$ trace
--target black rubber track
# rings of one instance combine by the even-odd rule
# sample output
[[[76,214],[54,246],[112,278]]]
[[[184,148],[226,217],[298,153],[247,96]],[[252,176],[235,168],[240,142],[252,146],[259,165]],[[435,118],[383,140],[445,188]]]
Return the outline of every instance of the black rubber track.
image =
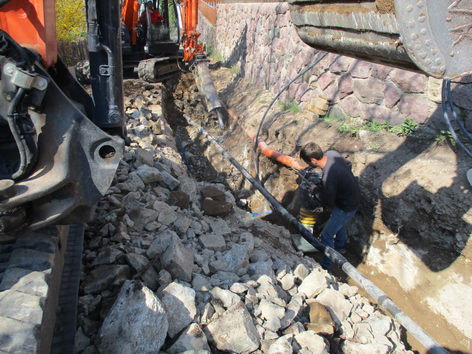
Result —
[[[75,354],[75,340],[77,316],[77,306],[81,265],[81,261],[83,248],[84,224],[76,224],[70,226],[65,257],[58,303],[58,309],[51,349],[51,354]]]

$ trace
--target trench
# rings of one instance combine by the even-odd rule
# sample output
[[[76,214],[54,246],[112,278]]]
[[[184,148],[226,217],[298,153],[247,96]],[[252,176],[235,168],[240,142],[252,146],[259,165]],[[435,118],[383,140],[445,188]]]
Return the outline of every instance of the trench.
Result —
[[[196,129],[187,124],[183,115],[187,115],[200,124],[232,156],[247,170],[254,176],[253,151],[253,142],[224,109],[222,113],[226,128],[224,132],[219,127],[216,115],[207,113],[203,97],[198,91],[191,74],[182,74],[180,77],[166,82],[163,94],[163,105],[164,113],[175,135],[179,137],[192,175],[198,180],[217,182],[225,184],[232,192],[239,206],[255,214],[262,214],[269,209],[266,200]],[[417,300],[425,295],[420,289],[412,292],[405,291],[394,277],[387,276],[373,266],[365,263],[365,250],[352,246],[345,257],[353,264],[357,265],[357,269],[383,291],[410,317],[435,340],[451,353],[472,353],[471,344],[458,329],[450,325],[448,321]],[[265,188],[294,216],[298,216],[299,209],[297,176],[294,171],[259,154],[258,159],[261,180]],[[243,96],[242,90],[251,88],[235,75],[218,76],[219,73],[212,72],[217,76],[216,84],[220,98],[228,107],[236,107],[241,113],[248,101],[253,102],[257,99],[251,95],[254,91],[246,92],[250,97],[237,97],[236,92]],[[410,334],[404,331],[402,341],[415,353],[426,354],[427,350]],[[267,142],[269,146],[279,137],[287,134],[282,128],[270,133],[272,121],[263,127],[262,132],[268,137]],[[266,220],[285,227],[292,233],[297,232],[276,211],[263,217]],[[351,285],[357,285],[340,270],[333,266],[333,274],[342,281]],[[267,97],[271,95],[263,90],[257,90],[257,96]],[[322,225],[329,215],[323,214],[317,225]],[[273,108],[271,115],[277,117],[284,115]],[[314,253],[313,258],[319,262],[322,254]],[[284,117],[287,125],[293,124],[289,117]],[[372,301],[368,294],[359,289],[361,293]],[[264,113],[264,109],[259,109],[258,114]],[[372,241],[376,235],[368,235]],[[250,130],[255,131],[257,127],[251,126]]]

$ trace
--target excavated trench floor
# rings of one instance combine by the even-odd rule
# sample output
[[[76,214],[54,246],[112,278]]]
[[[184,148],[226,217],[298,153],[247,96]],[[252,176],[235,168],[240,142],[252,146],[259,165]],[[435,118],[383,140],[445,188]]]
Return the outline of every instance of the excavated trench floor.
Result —
[[[472,353],[472,341],[429,307],[423,301],[436,286],[447,283],[454,274],[470,278],[470,249],[457,243],[456,233],[463,226],[466,236],[470,235],[469,225],[454,225],[458,222],[447,215],[463,216],[472,206],[466,195],[469,186],[464,177],[468,167],[448,145],[434,144],[434,125],[421,127],[414,136],[401,137],[385,132],[375,132],[360,137],[338,132],[337,122],[326,122],[304,112],[281,111],[277,103],[272,106],[260,135],[272,149],[297,158],[298,152],[306,142],[316,141],[325,149],[335,149],[353,162],[353,173],[359,177],[364,202],[348,229],[349,236],[347,259],[386,293],[409,316],[450,353]],[[260,214],[269,209],[264,197],[193,127],[187,124],[184,115],[188,115],[207,131],[244,167],[254,176],[253,141],[223,108],[222,112],[226,128],[223,132],[219,127],[216,115],[207,113],[203,95],[198,92],[192,74],[183,74],[164,83],[163,107],[168,122],[181,143],[190,171],[197,180],[216,181],[226,184],[233,192],[239,206]],[[260,120],[274,96],[269,91],[258,88],[223,67],[212,69],[212,76],[220,98],[224,104],[234,112],[244,127],[255,134]],[[370,260],[368,250],[373,244],[379,251],[388,251],[389,247],[401,242],[416,253],[423,263],[419,270],[426,273],[418,275],[427,279],[421,286],[405,289],[395,276],[388,275]],[[260,177],[266,189],[296,217],[299,211],[297,174],[292,170],[258,154]],[[403,340],[411,346],[411,350],[423,354],[427,352],[415,338],[405,332]],[[271,213],[264,219],[289,227],[277,213]],[[333,274],[351,285],[355,285],[340,269],[333,269]],[[314,253],[313,258],[319,261],[320,255]],[[429,201],[432,206],[423,205],[424,200]],[[414,169],[408,164],[415,161]],[[434,172],[434,182],[430,181]]]

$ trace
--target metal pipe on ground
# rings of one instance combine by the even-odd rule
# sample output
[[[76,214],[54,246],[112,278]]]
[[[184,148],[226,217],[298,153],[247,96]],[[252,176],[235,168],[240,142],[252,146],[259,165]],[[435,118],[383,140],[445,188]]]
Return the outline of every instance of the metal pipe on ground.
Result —
[[[341,269],[369,294],[377,302],[386,310],[408,331],[432,354],[447,354],[449,353],[435,341],[420,327],[399,308],[395,304],[384,292],[362,274],[340,254],[333,249],[322,244],[294,217],[246,170],[227,152],[219,145],[213,137],[190,118],[185,115],[184,116],[188,123],[198,129],[253,185],[284,217],[301,235],[307,241],[317,249],[328,257]]]
[[[272,149],[265,143],[263,139],[258,138],[258,146],[262,153],[269,158],[273,159],[289,167],[291,167],[297,170],[303,170],[305,167],[296,159],[290,156],[283,154]],[[235,114],[222,102],[224,108],[228,111],[229,115],[234,119],[247,135],[255,142],[256,136],[246,129]]]

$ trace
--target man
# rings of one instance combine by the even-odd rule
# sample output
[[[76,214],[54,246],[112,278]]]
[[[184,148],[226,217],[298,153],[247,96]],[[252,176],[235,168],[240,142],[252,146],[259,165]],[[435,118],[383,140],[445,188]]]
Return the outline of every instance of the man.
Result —
[[[318,188],[316,185],[311,186],[312,195],[317,198],[325,205],[333,208],[331,215],[321,233],[321,242],[325,245],[336,249],[341,253],[345,253],[346,230],[345,225],[352,217],[358,209],[360,204],[360,190],[356,179],[351,171],[352,164],[338,153],[335,151],[327,151],[325,154],[316,143],[311,142],[305,145],[300,152],[300,158],[304,160],[309,166],[322,168],[322,188]],[[320,263],[323,268],[330,271],[331,267],[331,260],[324,255]]]
[[[151,23],[155,25],[158,25],[159,21],[164,21],[164,17],[162,17],[159,13],[157,9],[154,9],[154,5],[152,1],[148,1],[147,5],[149,10],[151,19]],[[144,25],[145,23],[146,25],[146,11],[143,11],[140,16],[138,20],[139,23]]]

